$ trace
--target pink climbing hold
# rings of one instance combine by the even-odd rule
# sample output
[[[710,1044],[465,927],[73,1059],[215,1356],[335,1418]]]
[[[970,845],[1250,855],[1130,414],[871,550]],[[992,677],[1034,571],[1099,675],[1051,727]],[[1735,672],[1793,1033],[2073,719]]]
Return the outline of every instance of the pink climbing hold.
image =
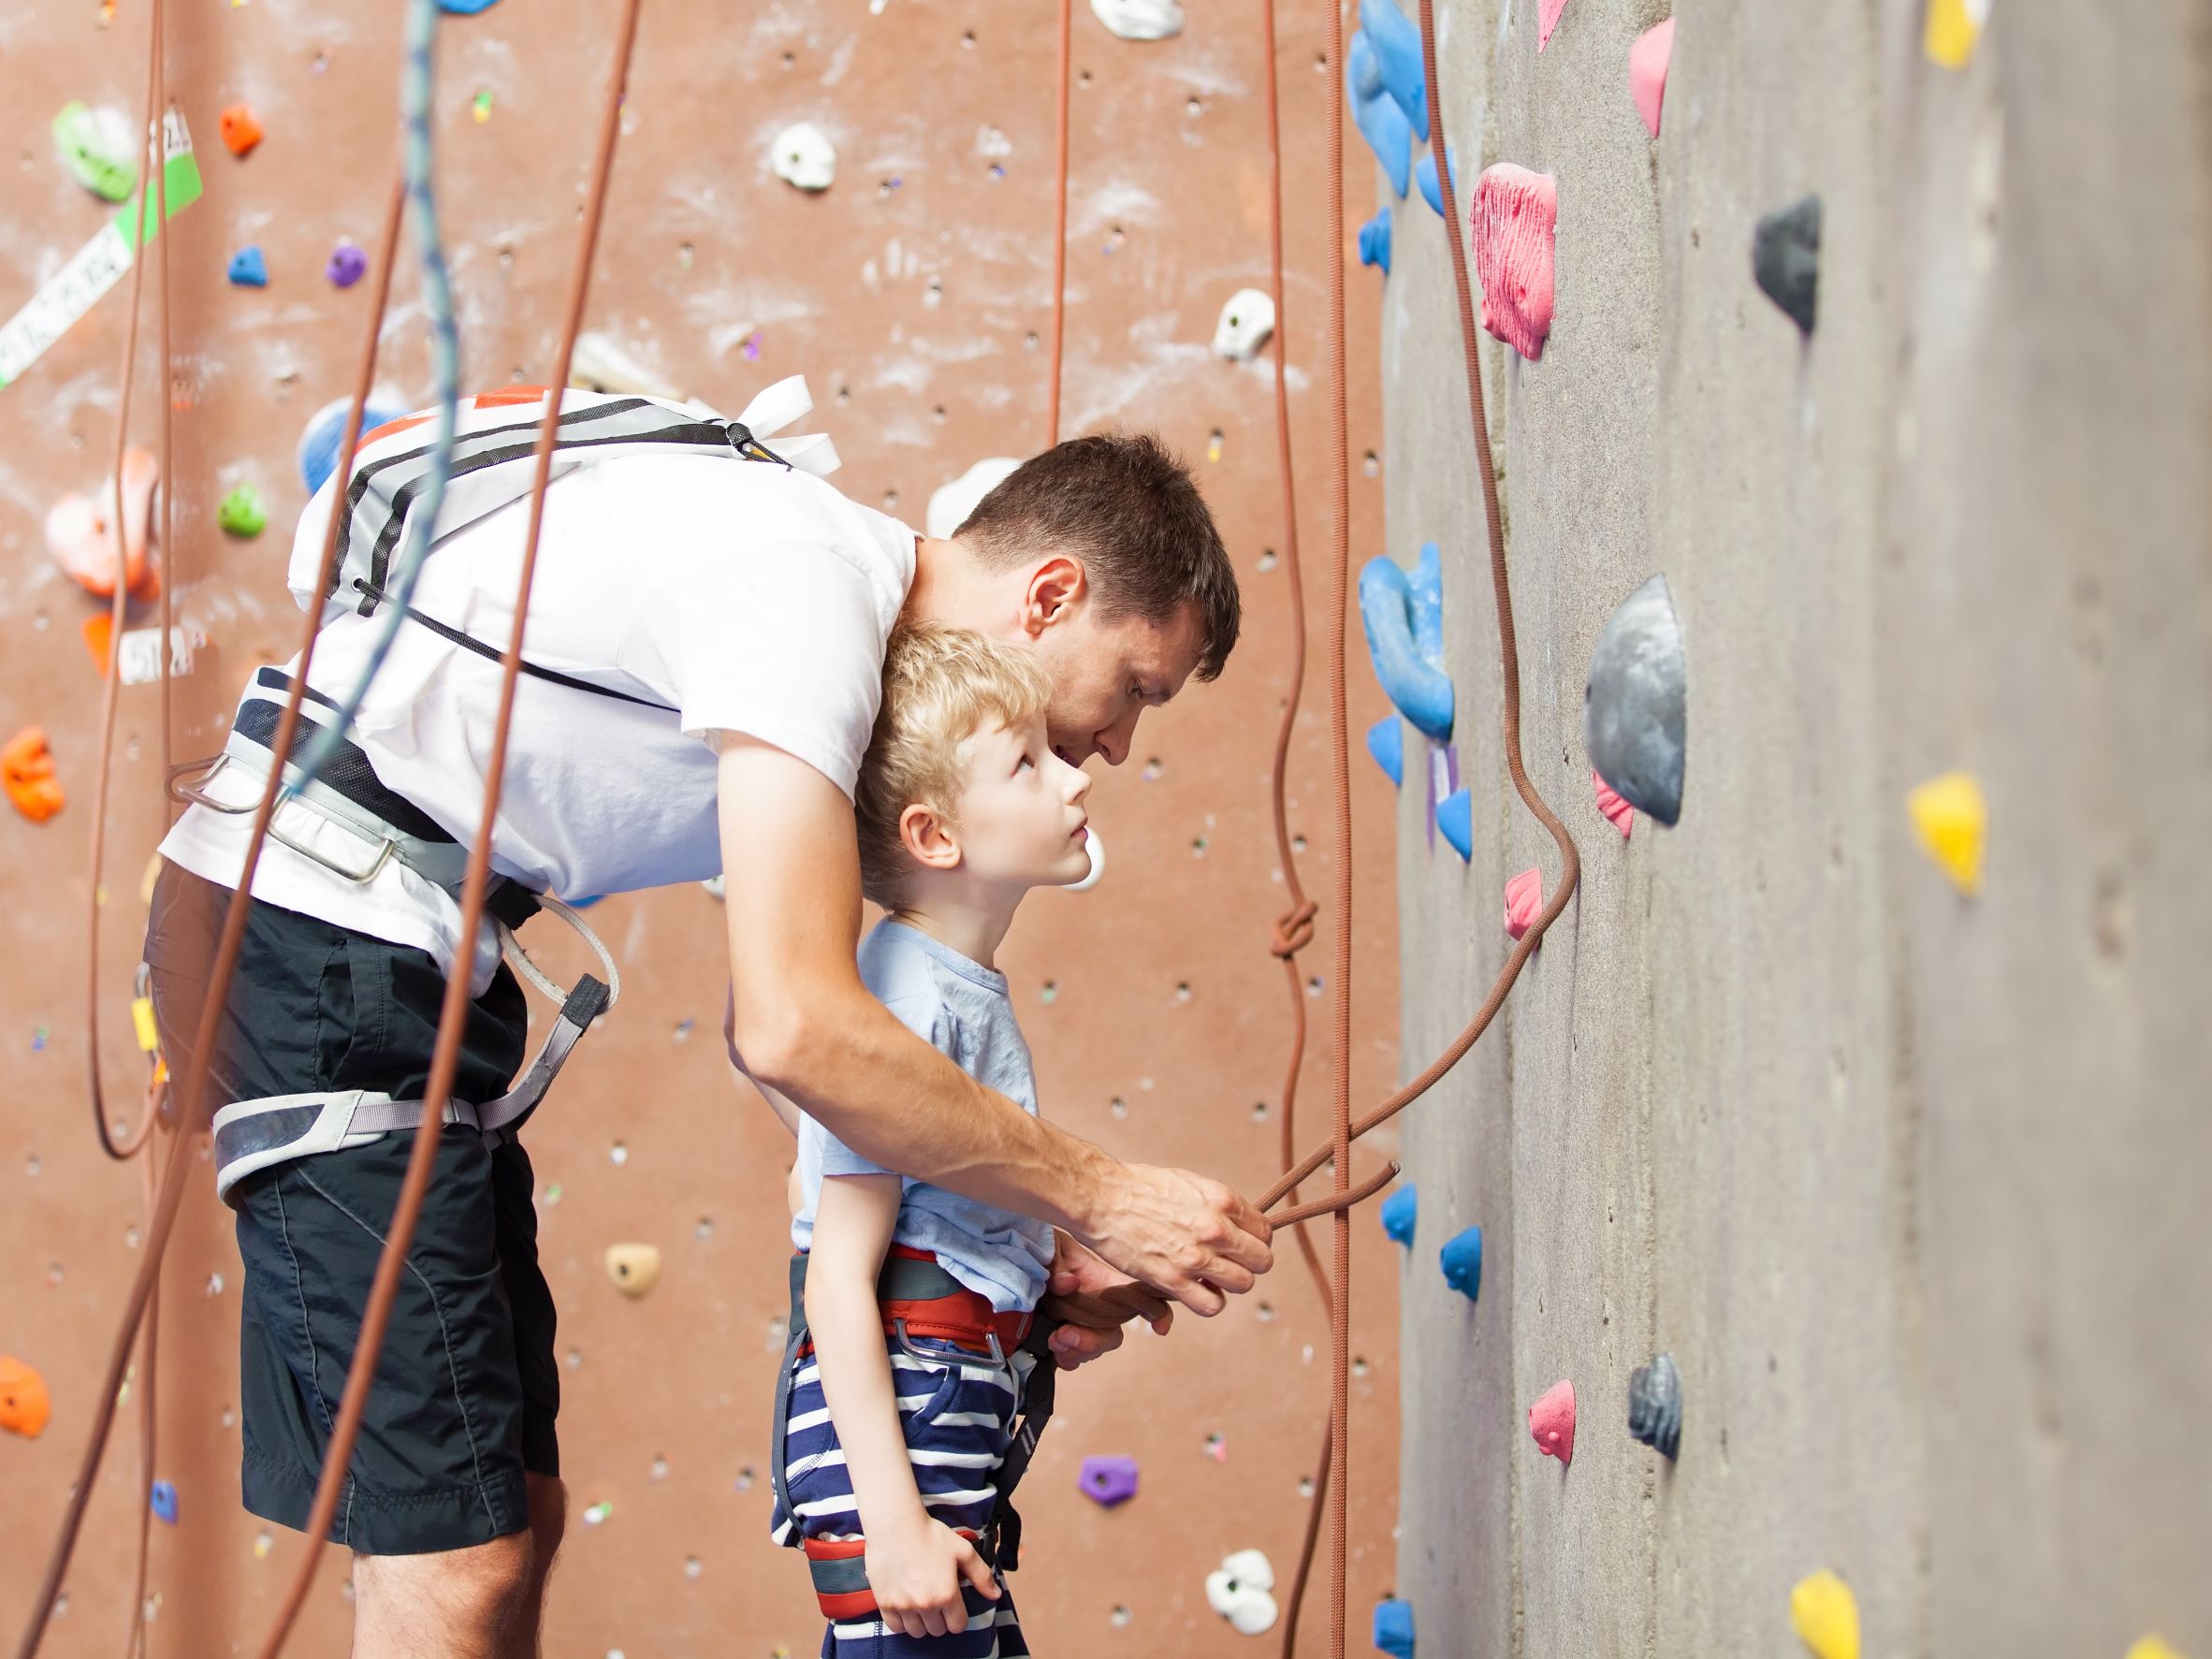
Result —
[[[1637,111],[1653,138],[1659,135],[1662,109],[1675,30],[1675,20],[1670,17],[1643,33],[1631,48],[1628,62],[1629,88]]]
[[[1555,179],[1508,163],[1498,163],[1485,169],[1470,200],[1469,229],[1474,261],[1482,292],[1480,317],[1483,327],[1531,360],[1539,358],[1552,320],[1554,302],[1554,235],[1557,207]]]
[[[1517,940],[1522,938],[1544,908],[1540,868],[1531,868],[1511,879],[1505,888],[1504,917],[1506,929],[1511,938]]]
[[[1544,50],[1566,6],[1568,0],[1541,0],[1539,11],[1539,53]]]
[[[1571,1464],[1574,1443],[1576,1414],[1575,1393],[1571,1380],[1563,1380],[1549,1390],[1530,1407],[1528,1416],[1531,1433],[1540,1450],[1546,1455],[1556,1457],[1563,1464]]]
[[[1596,804],[1598,811],[1620,831],[1624,840],[1630,837],[1636,809],[1607,784],[1602,776],[1594,769],[1593,774]]]

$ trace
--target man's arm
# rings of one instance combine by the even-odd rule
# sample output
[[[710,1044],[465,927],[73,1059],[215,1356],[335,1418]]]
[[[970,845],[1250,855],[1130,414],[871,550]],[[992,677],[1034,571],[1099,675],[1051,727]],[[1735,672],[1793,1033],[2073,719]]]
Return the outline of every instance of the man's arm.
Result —
[[[733,1039],[752,1076],[784,1093],[849,1146],[880,1166],[1062,1227],[1119,1269],[1206,1316],[1272,1266],[1268,1223],[1250,1204],[1220,1184],[1177,1170],[1126,1165],[977,1084],[902,1025],[865,989],[856,964],[861,905],[858,851],[851,803],[822,773],[781,749],[731,733],[720,755],[720,809],[735,1007]]]

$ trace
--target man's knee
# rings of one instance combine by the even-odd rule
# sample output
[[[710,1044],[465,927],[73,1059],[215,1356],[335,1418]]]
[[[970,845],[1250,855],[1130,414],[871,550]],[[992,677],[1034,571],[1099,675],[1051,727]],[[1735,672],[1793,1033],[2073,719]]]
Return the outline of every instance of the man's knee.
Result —
[[[565,1485],[557,1477],[531,1474],[526,1477],[529,1531],[533,1546],[533,1560],[536,1578],[542,1582],[564,1537],[567,1508]]]
[[[489,1653],[517,1626],[529,1622],[540,1580],[534,1531],[525,1531],[465,1549],[415,1555],[359,1556],[355,1564],[356,1594],[364,1615],[377,1624],[442,1630],[456,1637],[465,1632]],[[455,1651],[470,1652],[469,1643],[458,1643]]]

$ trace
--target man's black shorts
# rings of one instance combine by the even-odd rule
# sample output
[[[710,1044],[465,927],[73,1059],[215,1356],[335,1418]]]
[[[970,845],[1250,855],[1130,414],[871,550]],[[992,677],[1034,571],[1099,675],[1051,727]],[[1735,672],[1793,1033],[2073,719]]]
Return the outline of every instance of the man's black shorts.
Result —
[[[558,1476],[555,1311],[536,1254],[531,1168],[519,1144],[489,1148],[473,1129],[446,1128],[329,1538],[372,1555],[453,1550],[526,1529],[525,1473]],[[280,1163],[244,1178],[232,1191],[244,1281],[240,1350],[243,1503],[256,1516],[304,1529],[388,1220],[415,1138],[396,1133],[371,1144]],[[426,1088],[444,977],[428,953],[255,901],[215,1045],[207,1106],[284,1094],[363,1088],[417,1099]],[[165,863],[153,893],[147,948],[157,1024],[171,1073],[182,1078],[198,1026],[228,890]],[[471,1011],[453,1094],[475,1102],[502,1094],[522,1061],[528,1023],[522,989],[504,965]]]

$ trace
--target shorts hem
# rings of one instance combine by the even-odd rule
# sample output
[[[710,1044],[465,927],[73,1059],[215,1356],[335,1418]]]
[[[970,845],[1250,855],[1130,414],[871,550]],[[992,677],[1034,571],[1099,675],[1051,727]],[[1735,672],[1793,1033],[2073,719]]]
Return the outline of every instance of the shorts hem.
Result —
[[[342,1497],[327,1535],[329,1541],[370,1556],[433,1553],[470,1548],[528,1529],[527,1486],[521,1471],[498,1473],[483,1482],[421,1492],[371,1494],[354,1484]],[[296,1532],[304,1532],[314,1502],[315,1477],[283,1461],[248,1451],[241,1458],[241,1495],[244,1507],[255,1516]],[[513,1524],[503,1524],[494,1517],[513,1517]]]

